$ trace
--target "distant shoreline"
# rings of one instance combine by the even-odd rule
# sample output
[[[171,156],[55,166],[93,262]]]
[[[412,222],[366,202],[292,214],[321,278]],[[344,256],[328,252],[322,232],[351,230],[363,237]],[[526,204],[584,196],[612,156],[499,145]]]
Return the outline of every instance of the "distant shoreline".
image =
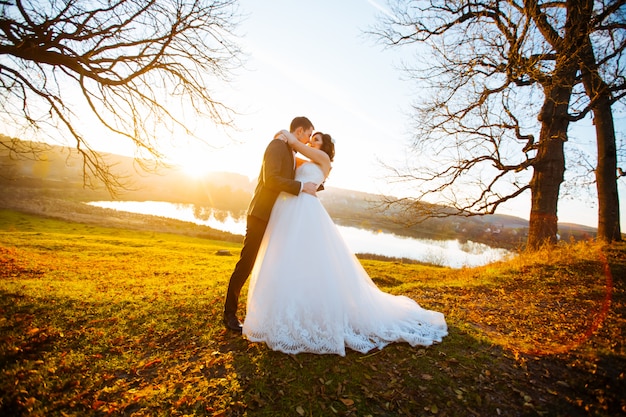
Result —
[[[149,231],[173,233],[197,237],[234,242],[242,242],[243,236],[217,230],[206,226],[183,221],[157,216],[131,213],[92,206],[80,201],[67,200],[58,197],[42,195],[36,191],[0,186],[0,208],[8,209],[49,218],[64,220],[106,227],[121,228],[133,230]]]

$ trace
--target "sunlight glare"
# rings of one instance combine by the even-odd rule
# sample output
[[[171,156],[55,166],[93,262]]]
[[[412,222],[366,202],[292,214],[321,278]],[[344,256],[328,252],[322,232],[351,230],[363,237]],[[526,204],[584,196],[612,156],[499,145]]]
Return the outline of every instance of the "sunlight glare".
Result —
[[[177,160],[177,164],[184,173],[188,176],[192,178],[197,179],[201,178],[205,176],[211,172],[211,165],[208,158],[204,154],[200,153],[194,154],[187,154]]]

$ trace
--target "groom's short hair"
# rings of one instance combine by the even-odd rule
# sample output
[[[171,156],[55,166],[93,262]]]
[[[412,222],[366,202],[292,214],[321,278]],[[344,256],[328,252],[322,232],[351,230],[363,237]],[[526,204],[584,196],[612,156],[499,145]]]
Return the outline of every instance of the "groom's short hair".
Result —
[[[315,129],[312,123],[308,118],[303,116],[298,116],[300,117],[295,117],[292,121],[290,127],[290,132],[294,133],[297,128],[301,127],[305,130],[311,128]]]

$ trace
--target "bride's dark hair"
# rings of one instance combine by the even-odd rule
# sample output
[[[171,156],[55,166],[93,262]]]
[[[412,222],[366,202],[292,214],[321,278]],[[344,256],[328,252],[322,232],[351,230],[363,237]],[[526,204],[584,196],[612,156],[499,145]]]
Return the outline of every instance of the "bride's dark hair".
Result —
[[[329,157],[331,162],[333,161],[335,153],[335,149],[334,142],[332,138],[329,134],[327,134],[320,132],[316,132],[312,135],[316,135],[318,134],[322,135],[322,145],[320,149],[320,150],[324,151]]]

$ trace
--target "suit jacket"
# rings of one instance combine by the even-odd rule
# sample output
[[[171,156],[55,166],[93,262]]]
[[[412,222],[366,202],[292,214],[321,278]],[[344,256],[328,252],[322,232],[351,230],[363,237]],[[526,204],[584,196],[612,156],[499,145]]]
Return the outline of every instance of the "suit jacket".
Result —
[[[255,191],[247,212],[249,216],[253,216],[263,220],[268,221],[274,204],[280,192],[284,191],[297,196],[300,193],[301,183],[294,180],[295,173],[293,152],[287,143],[279,139],[274,139],[269,144],[266,149],[263,159],[262,165]]]

